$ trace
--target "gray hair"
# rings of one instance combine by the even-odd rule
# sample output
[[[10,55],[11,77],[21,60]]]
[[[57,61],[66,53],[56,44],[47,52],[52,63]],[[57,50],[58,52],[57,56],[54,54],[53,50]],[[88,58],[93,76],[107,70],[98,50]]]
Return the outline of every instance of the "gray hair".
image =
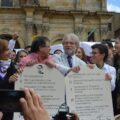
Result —
[[[68,33],[70,34],[66,34],[63,38],[62,43],[63,45],[64,43],[67,39],[70,39],[75,42],[77,48],[79,48],[79,37],[73,33]]]

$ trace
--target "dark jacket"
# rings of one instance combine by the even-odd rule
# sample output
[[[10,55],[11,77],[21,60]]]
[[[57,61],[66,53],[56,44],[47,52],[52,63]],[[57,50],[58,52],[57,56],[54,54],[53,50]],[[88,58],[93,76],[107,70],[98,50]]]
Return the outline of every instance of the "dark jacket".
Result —
[[[116,54],[114,57],[114,66],[116,69],[117,76],[116,79],[117,84],[119,82],[120,84],[120,55]],[[120,87],[120,86],[119,85],[119,87]]]
[[[13,62],[11,62],[11,63],[8,69],[7,68],[7,73],[4,78],[4,80],[0,80],[0,89],[14,89],[14,83],[9,83],[9,77],[15,73],[16,71],[16,70],[15,66]],[[13,112],[7,113],[9,112],[3,112],[3,116],[2,120],[12,120],[13,118]],[[8,102],[9,102],[9,101],[8,100]]]
[[[0,89],[14,89],[14,83],[9,83],[9,77],[15,73],[16,71],[16,70],[15,66],[13,62],[11,62],[11,63],[8,69],[7,68],[7,73],[4,78],[4,80],[0,80]]]

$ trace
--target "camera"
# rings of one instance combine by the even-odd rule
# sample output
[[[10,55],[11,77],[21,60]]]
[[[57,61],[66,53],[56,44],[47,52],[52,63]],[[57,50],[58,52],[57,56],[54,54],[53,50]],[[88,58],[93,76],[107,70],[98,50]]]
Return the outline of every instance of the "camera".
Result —
[[[53,120],[75,120],[75,118],[73,114],[69,113],[69,107],[65,104],[63,104],[59,107],[58,112],[54,117],[53,115]]]
[[[15,90],[0,90],[0,111],[7,112],[20,112],[21,110],[20,102],[20,98],[25,97],[24,92],[25,91]]]

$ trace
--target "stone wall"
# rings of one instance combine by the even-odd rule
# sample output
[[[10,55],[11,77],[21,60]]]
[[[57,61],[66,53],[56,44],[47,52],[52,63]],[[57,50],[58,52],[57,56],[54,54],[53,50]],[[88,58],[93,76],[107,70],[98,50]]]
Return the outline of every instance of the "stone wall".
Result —
[[[41,6],[49,6],[50,8],[50,9],[65,10],[77,9],[78,10],[84,10],[95,11],[106,10],[106,0],[39,0]]]
[[[64,34],[73,32],[74,33],[78,35],[81,41],[87,41],[88,37],[88,33],[89,33],[93,32],[95,41],[99,41],[107,37],[108,30],[107,28],[108,24],[108,20],[111,18],[112,14],[101,10],[103,9],[99,7],[102,5],[102,1],[106,1],[105,0],[101,0],[101,4],[99,0],[48,0],[40,0],[40,6],[36,4],[33,4],[33,1],[29,2],[29,0],[21,0],[20,2],[19,0],[20,6],[13,7],[9,8],[0,8],[0,23],[1,27],[0,30],[0,34],[4,33],[8,34],[12,34],[14,32],[18,32],[20,37],[19,38],[19,42],[22,48],[23,47],[32,43],[33,38],[37,35],[41,35],[48,36],[51,40],[51,44],[55,44],[59,42],[60,44],[62,37],[63,39]],[[97,10],[95,11],[92,10]]]

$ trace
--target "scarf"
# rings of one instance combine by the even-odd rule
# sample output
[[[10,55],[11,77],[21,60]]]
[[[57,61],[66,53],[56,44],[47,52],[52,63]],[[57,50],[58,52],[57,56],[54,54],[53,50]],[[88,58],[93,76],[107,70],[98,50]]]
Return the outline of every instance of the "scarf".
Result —
[[[7,72],[7,70],[9,67],[11,63],[11,62],[10,58],[9,60],[0,60],[0,80],[4,78]]]

